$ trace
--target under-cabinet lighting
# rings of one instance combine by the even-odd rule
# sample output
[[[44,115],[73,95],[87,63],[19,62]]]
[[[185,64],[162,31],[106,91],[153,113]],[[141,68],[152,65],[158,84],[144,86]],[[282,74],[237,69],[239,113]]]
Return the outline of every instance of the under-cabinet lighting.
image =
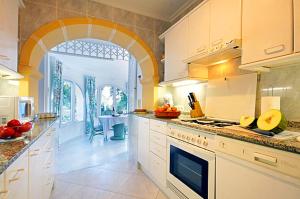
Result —
[[[228,62],[228,59],[224,60],[223,60],[212,63],[211,65],[217,65],[222,64]]]
[[[274,91],[278,91],[289,90],[293,88],[289,86],[287,87],[277,87],[265,88],[261,90],[264,91],[270,91],[268,92]]]
[[[193,84],[200,83],[200,81],[196,80],[183,80],[181,81],[172,83],[173,86],[175,87],[180,86],[184,86]]]

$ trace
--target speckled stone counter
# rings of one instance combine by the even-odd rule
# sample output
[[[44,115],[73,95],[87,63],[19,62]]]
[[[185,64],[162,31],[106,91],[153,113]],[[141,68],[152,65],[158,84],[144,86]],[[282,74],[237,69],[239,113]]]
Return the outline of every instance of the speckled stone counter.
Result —
[[[56,119],[42,119],[37,122],[35,122],[31,131],[27,133],[26,139],[22,140],[13,142],[5,143],[0,143],[0,174],[1,174],[23,153],[44,133],[56,122]]]
[[[281,140],[273,138],[269,136],[266,136],[255,133],[230,129],[228,128],[215,128],[202,125],[185,122],[183,122],[177,119],[165,119],[157,118],[152,114],[136,114],[137,116],[144,117],[150,119],[154,119],[183,126],[209,132],[214,133],[217,135],[226,137],[252,143],[285,151],[300,154],[300,142],[296,140],[296,138],[287,139]],[[300,128],[296,127],[296,129],[294,124],[293,127],[288,127],[289,132],[290,131],[299,132],[299,136],[300,134]]]

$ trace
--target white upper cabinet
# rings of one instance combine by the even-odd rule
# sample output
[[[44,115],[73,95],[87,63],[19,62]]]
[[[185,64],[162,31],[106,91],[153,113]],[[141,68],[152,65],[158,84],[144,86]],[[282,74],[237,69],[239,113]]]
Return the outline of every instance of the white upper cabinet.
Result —
[[[210,50],[213,51],[220,49],[223,45],[229,42],[234,39],[241,39],[241,0],[210,0],[211,7],[210,16]]]
[[[185,18],[177,24],[166,34],[165,39],[165,75],[164,77],[165,81],[171,81],[169,80],[179,79],[185,76],[187,76],[187,64],[182,61],[189,55],[187,55],[188,49],[187,50],[188,27],[188,23],[186,18]]]
[[[300,52],[300,0],[294,0],[294,24],[295,22],[294,26],[295,28],[294,32],[295,30],[294,36],[295,52]]]
[[[245,64],[277,57],[293,53],[293,4],[292,0],[243,0],[242,13],[242,46],[243,50],[242,55],[242,64]]]
[[[207,1],[198,8],[191,13],[188,18],[189,22],[188,44],[188,50],[189,54],[188,55],[190,59],[190,57],[199,56],[203,56],[207,54],[208,54],[209,49],[210,35],[210,1]]]
[[[17,71],[17,62],[18,40],[18,1],[16,0],[0,0],[0,64],[1,64],[15,71]]]

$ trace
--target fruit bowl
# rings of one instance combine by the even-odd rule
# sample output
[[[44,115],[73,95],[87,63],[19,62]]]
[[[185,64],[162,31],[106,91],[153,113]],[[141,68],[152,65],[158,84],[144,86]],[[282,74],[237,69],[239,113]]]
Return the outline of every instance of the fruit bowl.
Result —
[[[155,116],[158,118],[169,118],[167,119],[174,118],[178,118],[181,113],[180,111],[176,111],[175,113],[175,111],[169,112],[167,111],[163,112],[159,112],[155,111]]]

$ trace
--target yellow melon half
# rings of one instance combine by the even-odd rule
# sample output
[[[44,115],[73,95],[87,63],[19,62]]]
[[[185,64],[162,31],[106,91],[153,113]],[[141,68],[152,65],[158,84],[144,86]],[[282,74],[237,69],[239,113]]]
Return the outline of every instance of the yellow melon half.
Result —
[[[257,125],[259,129],[266,131],[271,131],[275,133],[279,133],[286,129],[287,125],[287,122],[284,116],[280,111],[281,110],[274,109],[272,109],[262,114],[259,118],[257,122]]]
[[[244,127],[247,128],[245,127],[250,127],[252,128],[256,127],[256,118],[251,116],[241,116],[240,121],[240,126]]]

